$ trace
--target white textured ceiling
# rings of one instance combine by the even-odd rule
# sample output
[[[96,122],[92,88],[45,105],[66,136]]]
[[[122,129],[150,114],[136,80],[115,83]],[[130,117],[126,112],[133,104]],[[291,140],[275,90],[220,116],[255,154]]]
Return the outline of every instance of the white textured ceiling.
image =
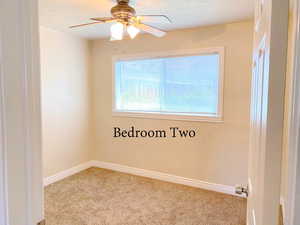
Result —
[[[138,14],[164,14],[169,16],[173,22],[172,24],[152,24],[165,30],[170,30],[225,23],[238,21],[252,18],[254,13],[254,0],[134,0],[133,4]],[[40,6],[40,24],[46,27],[70,33],[85,38],[92,39],[108,37],[110,24],[100,24],[77,28],[72,30],[67,27],[74,25],[89,22],[89,18],[94,17],[101,17],[110,16],[110,9],[116,4],[116,0],[39,0]]]

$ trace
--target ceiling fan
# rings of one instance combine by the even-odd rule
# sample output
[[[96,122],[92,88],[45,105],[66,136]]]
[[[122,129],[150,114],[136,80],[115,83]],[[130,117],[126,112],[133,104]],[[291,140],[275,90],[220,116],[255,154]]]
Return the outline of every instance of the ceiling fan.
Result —
[[[152,26],[145,24],[144,21],[149,22],[156,18],[164,19],[166,22],[171,23],[171,20],[165,15],[136,15],[135,9],[129,5],[129,0],[117,0],[117,5],[112,8],[111,11],[112,17],[91,18],[94,22],[77,25],[72,26],[69,28],[73,28],[90,25],[102,23],[115,23],[111,27],[111,40],[122,40],[124,35],[126,31],[133,40],[139,32],[142,31],[149,33],[157,37],[162,37],[166,35],[166,32],[162,30]]]

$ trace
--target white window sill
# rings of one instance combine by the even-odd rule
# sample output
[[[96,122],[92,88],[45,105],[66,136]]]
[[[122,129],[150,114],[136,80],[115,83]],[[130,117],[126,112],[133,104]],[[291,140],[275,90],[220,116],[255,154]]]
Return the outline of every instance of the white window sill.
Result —
[[[141,118],[149,119],[166,120],[171,120],[188,121],[209,122],[214,122],[219,123],[224,122],[222,117],[217,115],[201,114],[197,114],[175,113],[171,113],[151,112],[146,112],[126,111],[113,111],[111,116],[118,117]]]

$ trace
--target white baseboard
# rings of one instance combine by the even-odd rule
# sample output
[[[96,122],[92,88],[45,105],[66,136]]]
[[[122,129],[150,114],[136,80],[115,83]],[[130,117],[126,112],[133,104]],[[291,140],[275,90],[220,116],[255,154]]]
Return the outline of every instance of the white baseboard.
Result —
[[[208,190],[237,196],[242,197],[244,196],[236,195],[235,192],[235,187],[231,186],[224,185],[206,182],[194,179],[187,178],[169,174],[160,172],[136,168],[123,165],[106,162],[97,161],[93,161],[92,164],[95,167],[112,170],[121,172],[135,175],[144,177],[151,178],[163,181],[179,184]]]
[[[63,171],[48,177],[44,178],[44,186],[46,186],[56,182],[73,175],[77,173],[87,169],[93,166],[93,162],[95,161],[89,161],[85,163],[84,163],[66,170]]]
[[[90,161],[85,163],[84,163],[46,178],[44,178],[44,186],[46,186],[53,183],[75,174],[89,168],[94,167],[106,169],[130,174],[145,177],[159,180],[189,186],[208,190],[227,194],[236,196],[243,197],[235,194],[235,187],[226,185],[211,183],[194,179],[187,178],[169,174],[160,172],[131,167],[123,165],[113,163],[98,161]]]

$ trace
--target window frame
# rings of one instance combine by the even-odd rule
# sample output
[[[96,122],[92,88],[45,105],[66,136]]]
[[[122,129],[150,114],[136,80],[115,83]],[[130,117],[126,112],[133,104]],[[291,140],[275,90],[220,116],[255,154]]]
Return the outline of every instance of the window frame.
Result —
[[[150,52],[138,54],[122,55],[114,55],[112,58],[112,116],[117,117],[123,117],[142,118],[153,119],[176,120],[192,121],[213,122],[223,122],[224,87],[225,59],[225,47],[213,47],[211,48],[191,49],[185,50],[181,50],[158,52]],[[218,90],[219,94],[218,99],[218,109],[216,114],[197,113],[193,113],[153,112],[145,112],[126,110],[116,110],[116,90],[115,77],[116,79],[115,66],[116,62],[121,61],[139,60],[146,59],[164,58],[173,57],[197,56],[202,55],[209,55],[211,54],[218,54],[220,58],[219,71],[219,79]]]

